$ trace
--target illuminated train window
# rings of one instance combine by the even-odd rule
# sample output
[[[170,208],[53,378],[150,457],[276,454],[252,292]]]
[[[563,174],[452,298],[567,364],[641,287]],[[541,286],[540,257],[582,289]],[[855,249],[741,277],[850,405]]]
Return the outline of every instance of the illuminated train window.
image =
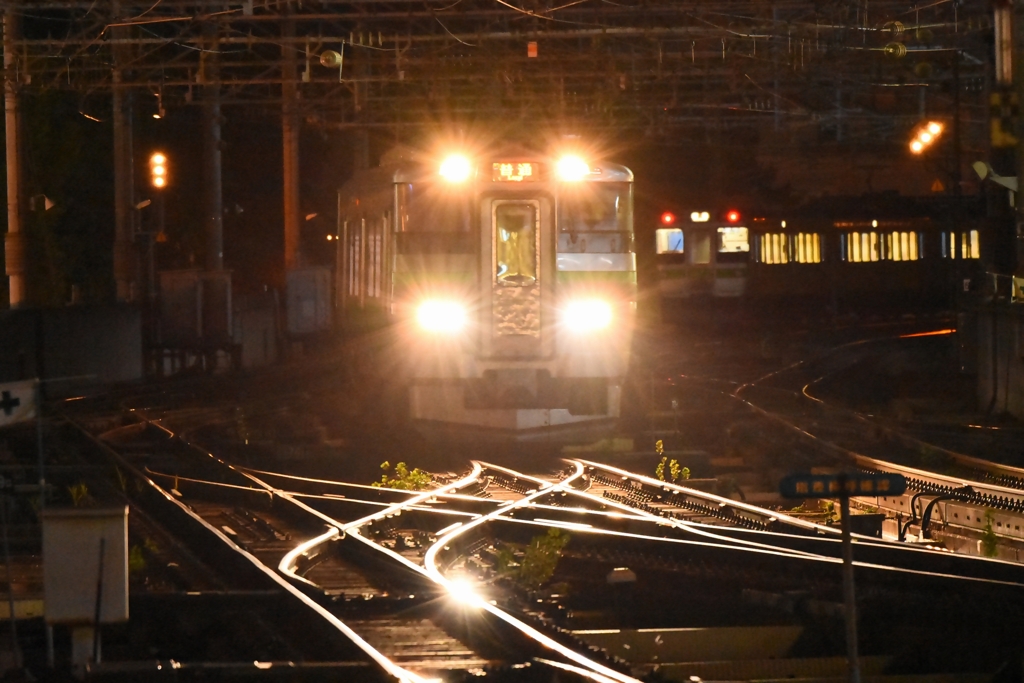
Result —
[[[656,254],[679,253],[684,253],[684,235],[682,230],[677,228],[656,229]]]
[[[758,249],[757,260],[762,263],[771,264],[777,264],[788,263],[790,260],[789,252],[788,235],[776,233],[759,235],[758,243]]]
[[[885,234],[886,249],[885,250],[885,257],[887,260],[902,261],[907,261],[918,260],[922,256],[920,248],[920,244],[923,240],[923,235],[913,232],[893,232]]]
[[[841,260],[849,262],[912,261],[923,258],[923,233],[896,231],[880,233],[873,232],[848,232],[841,235],[840,248]]]
[[[875,262],[881,260],[879,235],[875,232],[846,232],[841,237],[841,259],[849,262]]]
[[[757,260],[761,263],[770,264],[782,264],[791,262],[802,263],[818,263],[822,262],[821,237],[816,233],[798,233],[794,234],[774,233],[767,233],[759,236]]]
[[[958,259],[980,259],[980,249],[979,234],[977,230],[961,232],[941,232],[941,249],[943,258]]]
[[[749,248],[748,229],[745,227],[720,227],[717,229],[718,237],[718,253],[725,253],[748,252]]]
[[[795,245],[794,256],[796,261],[800,263],[819,263],[822,261],[821,254],[821,242],[820,235],[816,233],[798,233],[792,237]]]

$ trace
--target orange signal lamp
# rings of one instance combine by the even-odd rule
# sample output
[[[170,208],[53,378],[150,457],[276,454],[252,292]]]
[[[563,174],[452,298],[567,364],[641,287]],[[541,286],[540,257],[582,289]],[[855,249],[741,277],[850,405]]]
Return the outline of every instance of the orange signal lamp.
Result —
[[[151,184],[154,188],[161,189],[167,185],[168,168],[167,167],[167,157],[159,151],[150,156],[149,161],[150,178]]]

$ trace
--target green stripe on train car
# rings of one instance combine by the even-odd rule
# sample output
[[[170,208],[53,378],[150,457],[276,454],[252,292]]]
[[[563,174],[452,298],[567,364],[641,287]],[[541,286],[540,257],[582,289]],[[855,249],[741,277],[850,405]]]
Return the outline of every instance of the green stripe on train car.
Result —
[[[472,271],[431,271],[427,270],[401,271],[396,270],[393,274],[394,282],[397,285],[415,284],[428,281],[432,283],[441,283],[445,282],[462,284],[475,282],[477,278],[476,273]]]
[[[571,283],[590,282],[609,283],[636,284],[637,280],[636,275],[636,271],[558,271],[556,280],[560,283]]]

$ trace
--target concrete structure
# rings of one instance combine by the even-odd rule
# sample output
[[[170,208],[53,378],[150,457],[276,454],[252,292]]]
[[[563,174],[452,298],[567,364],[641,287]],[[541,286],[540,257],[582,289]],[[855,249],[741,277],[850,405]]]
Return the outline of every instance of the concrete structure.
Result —
[[[981,307],[975,312],[977,331],[977,393],[978,409],[995,414],[1008,414],[1018,418],[1024,418],[1024,340],[1024,307],[997,303]]]

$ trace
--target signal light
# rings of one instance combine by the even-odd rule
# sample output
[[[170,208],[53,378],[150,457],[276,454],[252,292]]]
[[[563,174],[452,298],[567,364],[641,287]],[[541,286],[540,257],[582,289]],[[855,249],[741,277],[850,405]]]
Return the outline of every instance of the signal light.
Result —
[[[740,213],[735,210],[731,210],[726,213],[726,220],[731,223],[737,223],[740,219]]]
[[[161,189],[165,187],[167,183],[167,160],[164,154],[158,152],[151,155],[149,162],[150,176],[151,184],[154,188]]]
[[[676,218],[674,214],[666,211],[661,216],[661,223],[664,225],[672,225],[675,221]]]
[[[914,154],[920,154],[936,140],[942,133],[944,128],[942,123],[937,121],[929,121],[917,129],[915,137],[909,144],[910,151]]]

